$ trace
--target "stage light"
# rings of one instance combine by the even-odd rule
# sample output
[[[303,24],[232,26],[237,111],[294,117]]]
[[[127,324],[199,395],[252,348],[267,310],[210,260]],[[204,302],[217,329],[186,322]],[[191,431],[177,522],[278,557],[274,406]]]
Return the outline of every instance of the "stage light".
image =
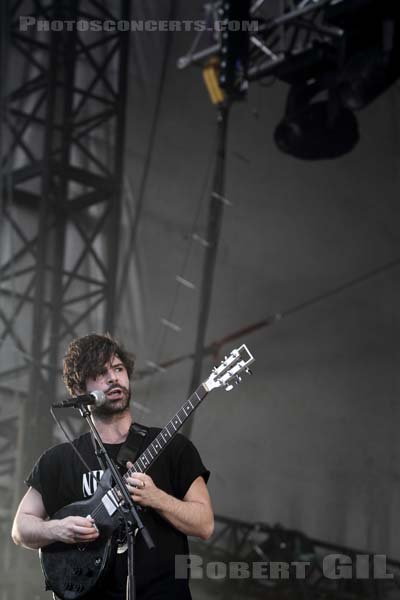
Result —
[[[275,142],[281,151],[292,156],[305,160],[316,160],[337,158],[351,151],[359,141],[359,133],[357,120],[352,111],[339,105],[332,106],[332,100],[319,100],[298,108],[283,119],[276,128],[274,135]]]
[[[304,160],[330,159],[339,157],[351,151],[359,141],[358,123],[353,111],[361,110],[381,95],[400,77],[400,2],[361,0],[349,10],[350,6],[344,3],[333,7],[332,11],[327,11],[327,22],[345,32],[345,42],[336,56],[326,44],[319,47],[319,55],[313,50],[310,63],[291,61],[286,69],[278,73],[278,77],[290,85],[285,115],[275,130],[275,141],[281,151]],[[321,93],[327,97],[321,100]]]
[[[381,0],[377,2],[370,2],[357,16],[350,24],[348,34],[348,43],[343,63],[339,70],[337,80],[337,90],[342,104],[352,110],[359,110],[367,106],[386,91],[400,77],[400,2],[391,0]]]

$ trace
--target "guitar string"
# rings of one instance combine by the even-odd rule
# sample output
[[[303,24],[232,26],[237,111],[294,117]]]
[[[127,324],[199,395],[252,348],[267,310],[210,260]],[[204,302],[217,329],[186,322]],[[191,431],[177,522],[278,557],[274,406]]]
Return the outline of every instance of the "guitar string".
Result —
[[[124,480],[133,473],[136,472],[144,473],[152,464],[173,438],[189,416],[196,410],[209,391],[202,383],[182,406],[167,424],[159,433],[143,452],[141,456],[127,472],[123,477]],[[117,510],[124,500],[117,497],[120,493],[116,485],[105,494]],[[99,516],[102,512],[106,511],[109,516],[111,516],[102,500],[94,509],[91,514],[92,517]],[[150,452],[150,446],[153,448],[154,456]],[[173,429],[172,434],[168,428],[170,425]],[[203,394],[199,395],[200,388],[202,388]],[[184,406],[190,407],[187,413]],[[150,459],[147,458],[146,453],[150,454]],[[159,447],[153,446],[155,441]],[[147,466],[142,458],[147,460]],[[143,464],[140,468],[139,460]],[[198,397],[194,406],[195,397]]]
[[[208,392],[202,383],[198,388],[181,407],[168,423],[159,433],[143,452],[141,456],[127,472],[123,477],[124,480],[133,473],[136,472],[144,473],[151,465],[174,437],[185,421],[198,407]],[[118,501],[118,488],[115,486],[106,492],[110,501],[117,510],[123,501]],[[108,512],[102,500],[92,512],[91,517],[98,516],[104,511]],[[198,393],[201,387],[204,393],[200,396]],[[153,448],[154,456],[149,451],[150,446]],[[174,431],[171,433],[168,428],[170,424]],[[187,413],[184,406],[190,406]],[[146,453],[150,453],[150,459],[147,458]],[[177,424],[176,418],[180,422],[176,428],[175,425]],[[196,396],[198,401],[193,405]],[[142,458],[147,460],[147,466]],[[154,446],[155,441],[159,447]],[[143,463],[141,468],[139,462]],[[110,496],[108,492],[112,492]]]
[[[123,477],[124,480],[134,472],[144,473],[152,464],[158,456],[165,448],[182,426],[186,420],[198,407],[208,393],[209,389],[202,383],[190,397],[186,401],[172,418],[148,446],[141,456],[127,472]],[[123,502],[123,500],[117,486],[114,486],[105,494],[117,510]],[[92,517],[98,516],[105,511],[111,516],[102,499],[92,512]],[[151,452],[150,447],[153,447],[154,457]],[[172,434],[169,429],[169,425],[173,428]],[[150,460],[146,455],[146,453],[150,454]],[[142,467],[138,463],[142,462]],[[203,393],[200,392],[201,387]],[[185,405],[188,410],[186,412]]]
[[[151,465],[161,452],[173,438],[185,421],[199,405],[204,398],[199,396],[196,390],[172,418],[148,446],[135,463],[122,478],[125,479],[133,473],[136,472],[144,473]],[[115,485],[106,494],[110,501],[117,510],[121,503],[114,497],[118,495],[118,490]],[[91,513],[92,518],[99,515],[104,511],[108,512],[102,500]],[[173,422],[177,417],[180,424],[176,428]],[[149,450],[151,445],[155,455],[153,458]],[[194,397],[197,396],[198,402],[193,406]],[[172,434],[168,428],[170,424],[174,430]],[[187,414],[185,409],[187,405],[191,406]],[[154,446],[154,442],[158,442],[159,450]],[[147,467],[142,458],[144,456],[148,463]],[[149,452],[151,459],[147,459],[146,452]],[[140,460],[143,463],[141,468],[139,464]],[[180,412],[182,416],[182,422],[179,416]],[[161,440],[164,438],[164,446]],[[164,435],[165,431],[168,435]]]
[[[109,490],[106,495],[117,510],[120,504],[115,496],[119,492],[115,486]],[[106,511],[107,515],[108,512],[102,500],[92,512],[91,515],[92,517],[97,516],[102,512]],[[138,462],[138,460],[133,466],[122,478],[126,480],[127,476],[134,472],[143,472],[138,465],[137,469],[135,467]],[[109,495],[109,492],[113,493]]]

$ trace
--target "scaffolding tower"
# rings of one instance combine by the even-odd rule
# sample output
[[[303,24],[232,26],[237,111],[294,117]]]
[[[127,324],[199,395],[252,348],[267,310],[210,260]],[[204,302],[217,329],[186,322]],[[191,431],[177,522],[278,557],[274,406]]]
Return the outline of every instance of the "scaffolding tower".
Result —
[[[115,324],[116,291],[120,231],[129,33],[111,25],[130,19],[130,0],[67,0],[5,0],[1,6],[1,62],[0,265],[0,519],[7,530],[17,501],[23,492],[23,480],[32,466],[32,461],[54,440],[49,408],[59,392],[61,354],[70,339],[94,329],[113,332]],[[9,571],[13,550],[7,546],[2,564],[2,598],[24,599],[24,583]]]

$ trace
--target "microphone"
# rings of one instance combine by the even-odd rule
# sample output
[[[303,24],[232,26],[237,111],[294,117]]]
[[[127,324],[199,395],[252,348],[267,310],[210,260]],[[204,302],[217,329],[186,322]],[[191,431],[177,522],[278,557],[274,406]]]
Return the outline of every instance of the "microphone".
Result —
[[[91,405],[95,405],[97,407],[103,406],[106,402],[106,396],[104,392],[96,390],[87,394],[71,397],[58,403],[53,403],[52,406],[54,408],[69,408],[67,407],[79,408],[83,406]]]

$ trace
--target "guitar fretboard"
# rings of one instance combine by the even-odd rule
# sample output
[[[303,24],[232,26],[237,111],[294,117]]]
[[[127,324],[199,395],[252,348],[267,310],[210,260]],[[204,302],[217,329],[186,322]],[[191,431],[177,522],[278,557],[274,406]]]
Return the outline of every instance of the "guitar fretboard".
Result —
[[[170,442],[190,415],[195,411],[208,392],[204,384],[201,384],[193,394],[189,398],[149,445],[144,452],[142,452],[132,467],[127,472],[124,477],[126,478],[135,472],[139,472],[143,473],[147,471],[160,454]]]
[[[124,476],[125,480],[135,472],[143,473],[147,471],[165,448],[171,441],[190,415],[196,410],[209,391],[217,387],[223,387],[228,391],[233,387],[232,383],[239,383],[241,379],[238,375],[244,371],[249,373],[248,367],[254,360],[246,345],[242,344],[239,348],[232,351],[229,356],[224,359],[218,367],[214,367],[208,379],[201,384],[166,425],[138,458]],[[95,510],[106,510],[109,516],[115,513],[119,505],[123,500],[121,491],[116,486],[108,490]]]

